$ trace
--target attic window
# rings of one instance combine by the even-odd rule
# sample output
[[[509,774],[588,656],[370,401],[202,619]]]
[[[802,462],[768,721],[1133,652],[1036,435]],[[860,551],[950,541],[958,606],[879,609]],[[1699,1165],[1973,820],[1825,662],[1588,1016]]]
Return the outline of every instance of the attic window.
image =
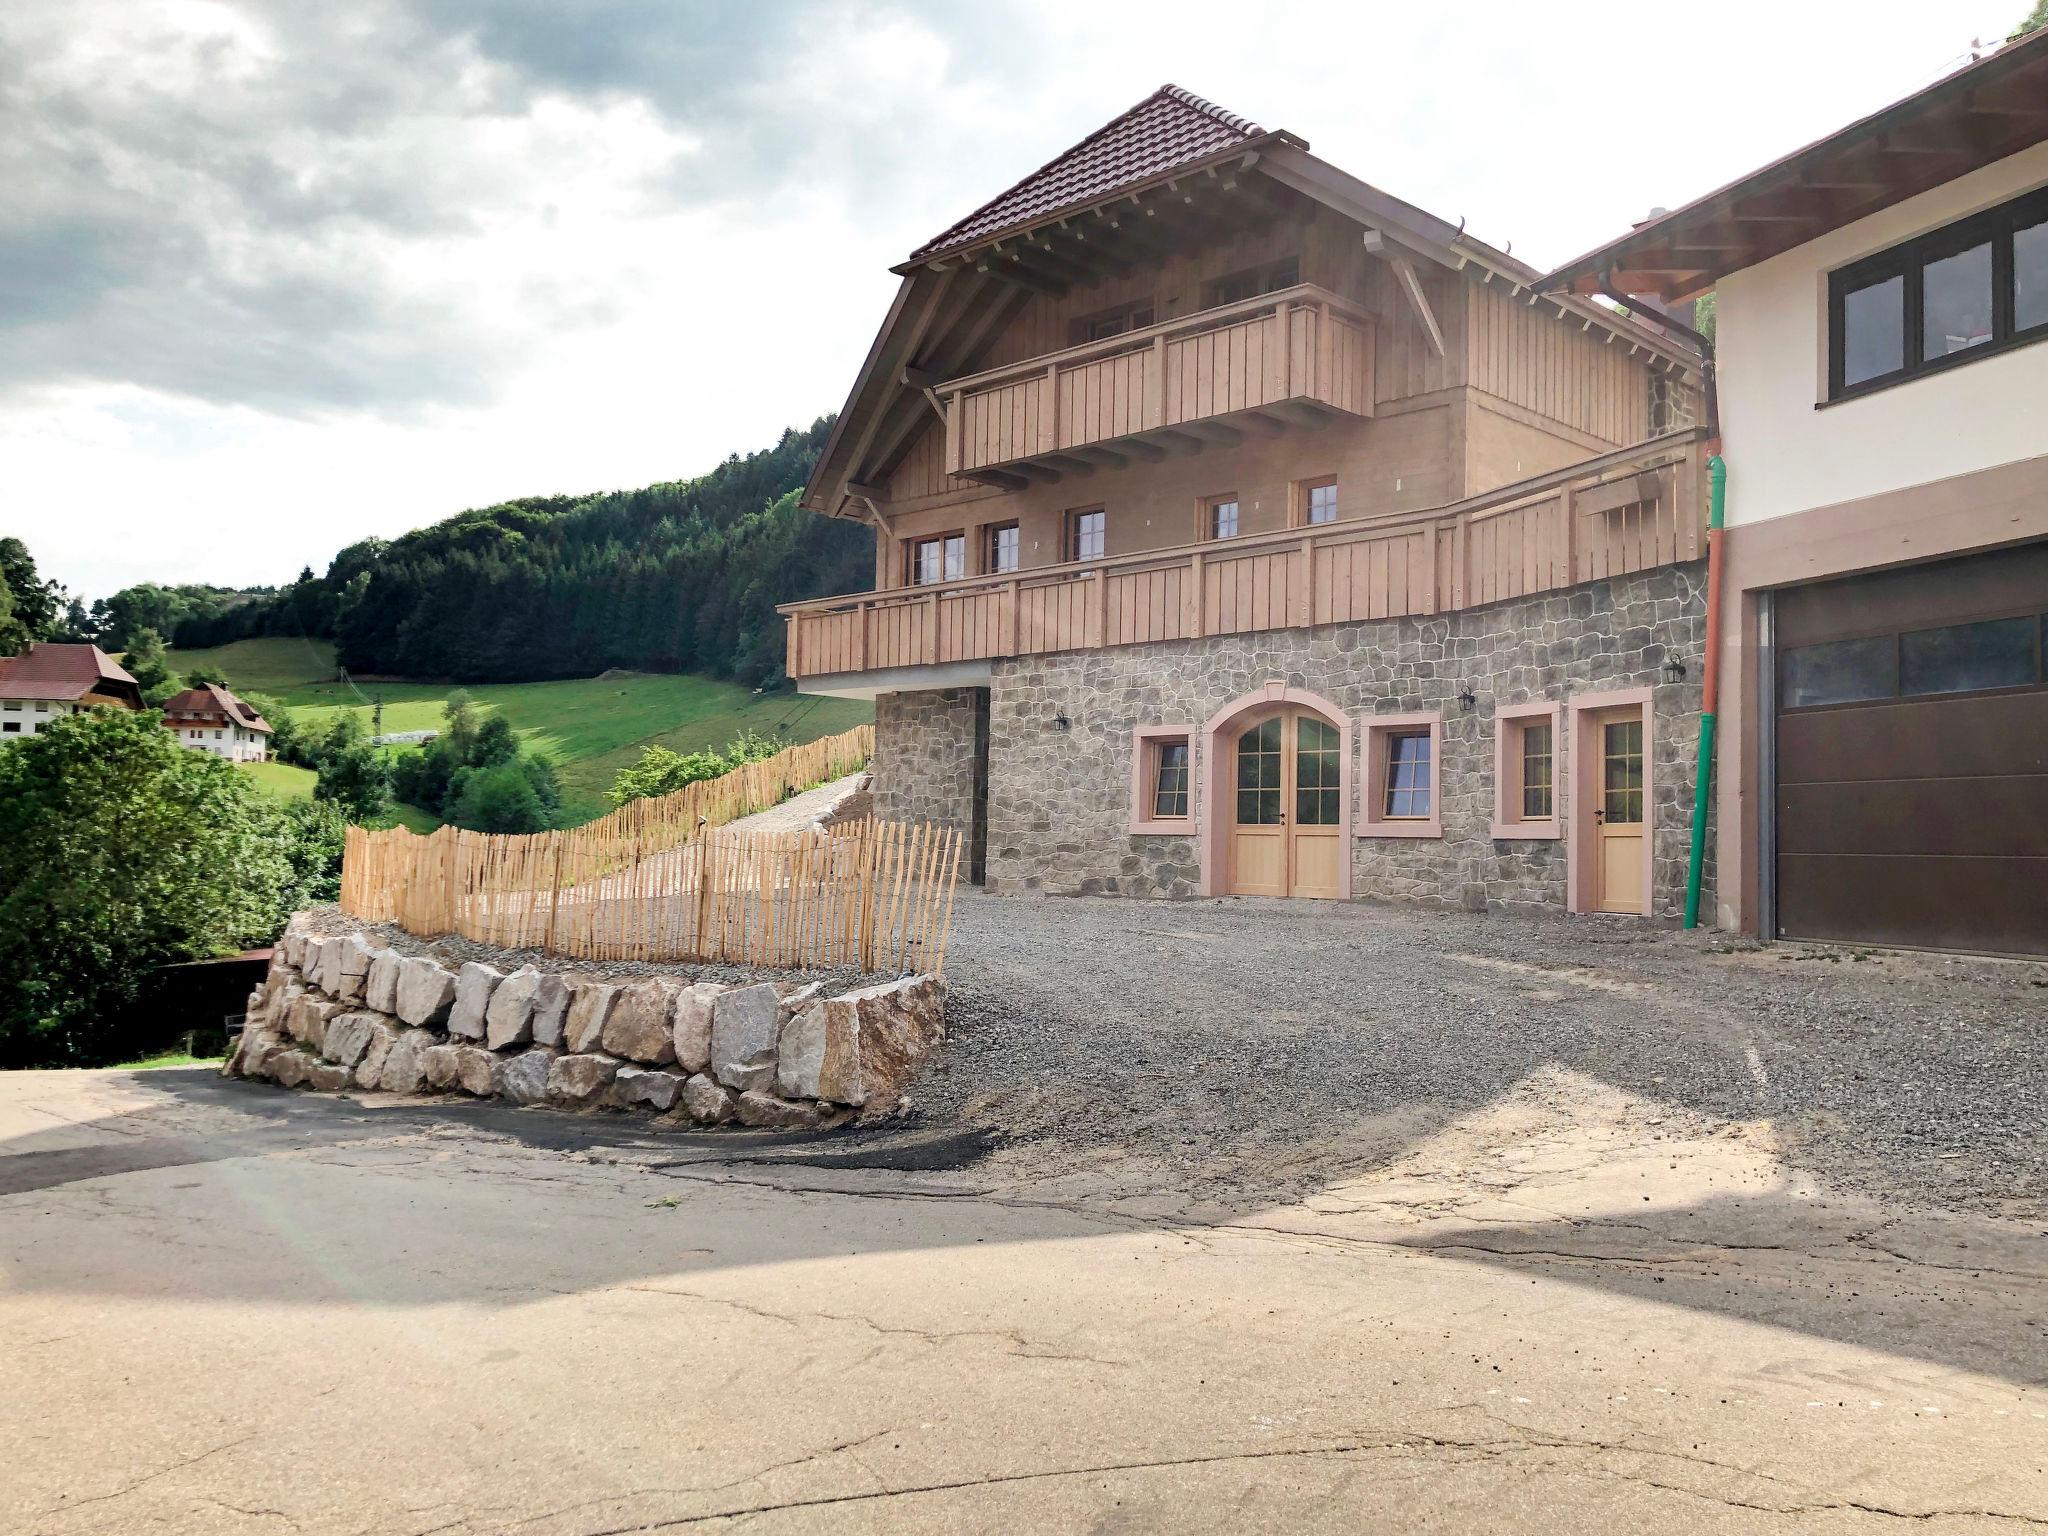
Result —
[[[1296,285],[1300,282],[1298,256],[1284,259],[1234,273],[1210,282],[1205,291],[1205,308],[1213,308],[1248,300]]]

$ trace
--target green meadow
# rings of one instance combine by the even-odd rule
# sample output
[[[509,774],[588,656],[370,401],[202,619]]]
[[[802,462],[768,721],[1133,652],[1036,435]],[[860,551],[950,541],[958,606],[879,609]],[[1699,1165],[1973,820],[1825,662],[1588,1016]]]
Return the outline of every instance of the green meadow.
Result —
[[[595,678],[526,683],[462,685],[398,680],[338,679],[331,644],[292,638],[257,638],[213,649],[173,651],[167,660],[175,675],[203,666],[224,675],[232,689],[273,695],[315,730],[342,709],[355,709],[369,725],[374,704],[382,703],[382,733],[438,729],[445,698],[460,685],[485,710],[502,714],[529,747],[552,757],[560,775],[567,821],[577,825],[611,809],[603,797],[616,772],[656,743],[683,752],[724,745],[746,729],[802,742],[841,732],[873,718],[872,704],[860,701],[805,697],[786,692],[758,695],[739,685],[695,675],[614,673]],[[268,792],[310,794],[312,774],[285,765],[265,764],[251,769]],[[433,824],[415,812],[400,818],[419,829]]]

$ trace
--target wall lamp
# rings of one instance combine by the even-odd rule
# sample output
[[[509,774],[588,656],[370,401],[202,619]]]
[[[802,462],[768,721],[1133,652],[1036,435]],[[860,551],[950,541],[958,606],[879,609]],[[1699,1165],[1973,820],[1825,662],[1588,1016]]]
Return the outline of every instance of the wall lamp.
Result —
[[[1052,723],[1055,729],[1062,732],[1069,731],[1072,723],[1062,707],[1056,713]]]
[[[1663,670],[1668,679],[1674,682],[1683,680],[1687,674],[1687,669],[1683,661],[1676,657],[1668,657],[1663,665]]]
[[[1476,694],[1470,683],[1462,686],[1458,698],[1460,705],[1467,710],[1473,709],[1476,704]]]

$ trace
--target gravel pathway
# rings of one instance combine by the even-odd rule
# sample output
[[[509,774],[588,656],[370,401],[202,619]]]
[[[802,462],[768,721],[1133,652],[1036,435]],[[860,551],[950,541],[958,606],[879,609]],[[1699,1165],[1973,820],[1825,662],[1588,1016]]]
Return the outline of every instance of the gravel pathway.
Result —
[[[1056,1162],[1109,1156],[1153,1158],[1238,1195],[1293,1196],[1323,1185],[1340,1169],[1393,1159],[1419,1138],[1532,1083],[1591,1082],[1626,1094],[1654,1128],[1660,1114],[1762,1129],[1787,1163],[1839,1189],[2032,1219],[2048,1212],[2048,966],[1792,945],[1770,946],[1621,919],[1452,914],[1370,904],[997,898],[962,892],[947,961],[954,1039],[943,1065],[922,1082],[917,1112],[929,1122],[985,1125]]]

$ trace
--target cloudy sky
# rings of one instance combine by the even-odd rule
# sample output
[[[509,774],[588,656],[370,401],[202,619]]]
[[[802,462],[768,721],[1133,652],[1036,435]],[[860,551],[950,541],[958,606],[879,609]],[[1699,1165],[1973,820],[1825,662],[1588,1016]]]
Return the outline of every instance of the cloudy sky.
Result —
[[[1572,10],[1470,0],[1456,6],[879,0],[876,4],[660,0],[7,0],[0,8],[0,531],[25,536],[46,571],[91,597],[136,580],[278,583],[364,534],[389,534],[516,494],[615,488],[690,475],[839,406],[896,281],[885,268],[939,228],[1168,79],[1263,124],[1290,128],[1344,168],[1545,266],[1600,243],[1654,204],[1675,205],[1933,79],[2015,23],[2024,0],[1804,0]]]

